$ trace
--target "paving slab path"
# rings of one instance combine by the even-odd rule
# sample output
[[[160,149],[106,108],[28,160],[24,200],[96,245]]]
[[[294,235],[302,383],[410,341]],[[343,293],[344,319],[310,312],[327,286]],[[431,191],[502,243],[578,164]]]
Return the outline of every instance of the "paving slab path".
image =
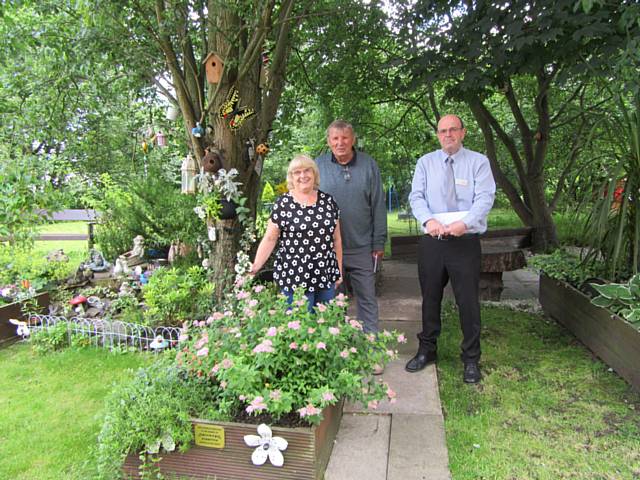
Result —
[[[398,346],[399,357],[388,365],[382,377],[397,394],[397,403],[382,402],[375,411],[367,410],[356,404],[346,404],[337,437],[324,480],[450,480],[443,414],[439,395],[436,365],[430,365],[420,372],[410,374],[404,370],[404,365],[415,354],[418,345],[416,335],[421,329],[421,298],[415,261],[403,261],[385,260],[382,285],[378,299],[379,303],[381,328],[394,329],[405,334],[409,342]],[[537,297],[537,275],[525,270],[505,273],[505,289],[502,295],[508,299],[521,299]],[[350,315],[355,316],[355,302],[351,302]]]

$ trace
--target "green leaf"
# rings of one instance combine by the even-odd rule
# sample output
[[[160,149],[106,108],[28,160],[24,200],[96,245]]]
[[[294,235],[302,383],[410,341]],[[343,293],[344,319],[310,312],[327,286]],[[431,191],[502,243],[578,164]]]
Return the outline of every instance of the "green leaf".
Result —
[[[605,308],[609,308],[614,302],[610,299],[606,297],[602,296],[599,296],[592,299],[591,303],[597,306]]]
[[[601,285],[590,283],[598,293],[603,296],[610,299],[623,299],[627,300],[632,298],[629,288],[624,285],[618,284],[611,284]]]

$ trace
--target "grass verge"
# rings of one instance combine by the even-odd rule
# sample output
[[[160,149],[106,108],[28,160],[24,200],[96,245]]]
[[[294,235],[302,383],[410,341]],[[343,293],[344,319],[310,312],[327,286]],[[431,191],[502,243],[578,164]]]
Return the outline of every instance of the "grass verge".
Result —
[[[560,326],[542,316],[487,307],[483,308],[483,382],[476,387],[463,384],[459,348],[461,337],[456,313],[450,304],[445,310],[442,335],[440,340],[438,369],[441,400],[443,406],[451,472],[454,480],[503,479],[536,480],[577,479],[640,479],[640,396]]]
[[[104,405],[104,399],[114,384],[132,376],[132,370],[149,361],[149,357],[135,353],[118,354],[96,349],[68,349],[61,352],[44,355],[34,354],[27,344],[17,344],[0,351],[0,478],[18,480],[78,480],[96,477],[92,453],[100,427],[100,414]]]

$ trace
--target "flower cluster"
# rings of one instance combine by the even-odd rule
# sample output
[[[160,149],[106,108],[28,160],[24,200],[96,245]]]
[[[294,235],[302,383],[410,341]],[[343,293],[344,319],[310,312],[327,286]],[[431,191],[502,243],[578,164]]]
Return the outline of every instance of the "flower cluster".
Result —
[[[0,297],[3,301],[8,302],[21,301],[32,297],[36,294],[36,290],[31,284],[28,280],[22,280],[19,285],[15,284],[6,285],[0,289]]]
[[[284,296],[276,294],[271,288],[246,283],[235,291],[232,302],[220,311],[214,312],[204,324],[185,325],[181,339],[183,346],[177,357],[178,363],[196,377],[208,377],[222,388],[219,410],[231,416],[240,409],[252,414],[266,413],[277,419],[284,415],[294,413],[312,424],[321,421],[323,408],[343,398],[361,402],[371,408],[376,408],[378,402],[386,398],[395,402],[395,394],[388,385],[373,377],[371,373],[375,365],[383,365],[397,356],[393,348],[397,342],[406,341],[403,335],[387,331],[374,335],[365,335],[359,322],[346,316],[346,297],[339,295],[327,305],[319,306],[315,313],[309,313],[302,292],[296,292],[292,306],[288,305]]]

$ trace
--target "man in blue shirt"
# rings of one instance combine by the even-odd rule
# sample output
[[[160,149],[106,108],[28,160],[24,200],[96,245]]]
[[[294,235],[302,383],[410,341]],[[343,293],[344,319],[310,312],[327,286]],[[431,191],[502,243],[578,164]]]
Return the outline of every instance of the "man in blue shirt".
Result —
[[[479,367],[481,321],[480,317],[479,286],[481,254],[479,234],[485,232],[487,227],[486,219],[495,198],[495,184],[488,159],[485,155],[465,149],[462,144],[466,131],[462,121],[457,115],[446,115],[439,120],[437,131],[438,139],[442,148],[421,157],[417,162],[409,198],[413,214],[422,226],[425,234],[420,239],[418,258],[418,271],[423,299],[422,308],[422,331],[418,334],[419,344],[418,352],[406,365],[405,369],[410,372],[422,370],[427,364],[437,361],[437,340],[441,330],[441,304],[444,288],[450,279],[458,308],[463,335],[461,358],[464,364],[463,380],[467,383],[477,383],[482,379]]]

